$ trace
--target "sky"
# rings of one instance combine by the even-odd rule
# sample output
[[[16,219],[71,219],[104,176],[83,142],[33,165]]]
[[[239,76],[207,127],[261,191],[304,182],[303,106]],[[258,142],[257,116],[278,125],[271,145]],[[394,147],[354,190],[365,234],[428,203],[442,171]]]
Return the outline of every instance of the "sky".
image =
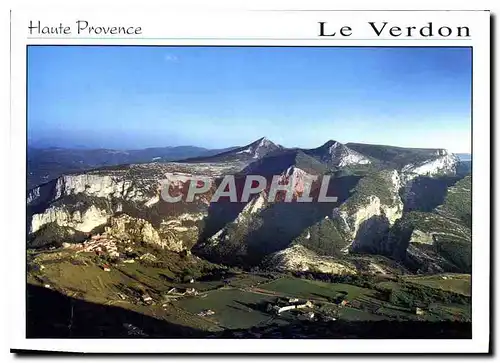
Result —
[[[286,147],[316,148],[329,140],[413,147],[446,148],[453,152],[471,152],[471,53],[469,48],[416,48],[296,47],[202,47],[30,46],[28,50],[28,141],[31,146],[44,146],[131,149],[153,147],[191,145],[213,148],[244,145],[264,136]]]

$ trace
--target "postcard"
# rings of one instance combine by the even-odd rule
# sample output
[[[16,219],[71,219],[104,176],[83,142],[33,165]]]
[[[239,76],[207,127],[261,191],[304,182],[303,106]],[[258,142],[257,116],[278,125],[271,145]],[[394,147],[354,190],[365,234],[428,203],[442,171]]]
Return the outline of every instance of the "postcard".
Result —
[[[11,14],[12,48],[12,81],[11,157],[23,172],[12,171],[9,236],[12,246],[13,314],[12,351],[123,353],[481,353],[489,352],[490,286],[490,115],[489,92],[490,12],[484,11],[335,11],[308,9],[186,9],[170,5],[162,11],[14,9]]]

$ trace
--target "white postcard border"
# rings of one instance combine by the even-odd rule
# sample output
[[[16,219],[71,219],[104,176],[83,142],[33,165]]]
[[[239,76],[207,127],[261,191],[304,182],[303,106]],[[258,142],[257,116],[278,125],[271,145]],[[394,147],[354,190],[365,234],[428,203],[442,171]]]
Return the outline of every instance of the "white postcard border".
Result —
[[[11,348],[22,349],[79,352],[164,352],[205,353],[216,352],[239,353],[348,353],[378,353],[392,352],[397,353],[484,352],[489,350],[490,212],[490,51],[490,20],[488,12],[386,12],[365,13],[361,12],[294,12],[295,16],[322,21],[326,18],[332,21],[338,19],[363,21],[362,17],[368,15],[375,20],[397,18],[399,23],[410,22],[425,15],[433,19],[463,21],[471,27],[471,38],[464,40],[388,40],[384,39],[354,40],[316,39],[315,29],[298,29],[293,39],[226,39],[221,40],[211,39],[115,39],[27,39],[27,28],[26,17],[30,11],[12,11],[12,100],[10,167],[10,191],[8,201],[11,214],[8,235],[10,242],[9,266],[12,275],[9,298],[11,302],[10,311]],[[363,46],[473,46],[473,274],[473,338],[469,340],[322,340],[260,339],[256,340],[200,339],[133,339],[26,339],[25,334],[25,215],[26,89],[26,44],[110,44],[119,45],[132,44],[151,45],[155,44],[184,45],[246,45]],[[114,10],[100,13],[97,17],[90,10],[88,14],[108,23],[112,22],[119,23],[126,19],[138,24],[152,24],[158,32],[163,28],[157,22],[159,17],[147,12]],[[235,29],[221,27],[227,23],[228,12],[214,11],[210,17],[200,17],[190,25],[194,34],[204,34],[215,24],[222,24],[215,33],[225,31],[230,38]],[[47,20],[60,18],[73,19],[79,12],[44,12]],[[262,38],[266,33],[266,20],[259,23],[244,22],[238,26],[253,23]],[[188,12],[181,12],[172,17],[172,29],[176,29],[176,21],[187,20],[182,16],[193,17]],[[239,12],[237,17],[255,17],[256,12]],[[273,21],[279,24],[280,12],[274,12]],[[172,7],[167,11],[172,15]],[[257,31],[249,28],[248,32]]]

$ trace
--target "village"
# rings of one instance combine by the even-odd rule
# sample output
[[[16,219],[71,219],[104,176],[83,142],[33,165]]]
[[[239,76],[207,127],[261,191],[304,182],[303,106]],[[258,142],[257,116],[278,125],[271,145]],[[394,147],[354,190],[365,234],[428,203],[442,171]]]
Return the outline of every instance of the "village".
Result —
[[[193,276],[171,273],[171,279],[158,278],[157,283],[151,284],[151,278],[168,270],[169,262],[165,266],[162,252],[131,240],[121,240],[105,231],[90,237],[82,243],[66,244],[54,251],[54,256],[60,254],[66,256],[66,269],[73,270],[93,286],[102,285],[101,295],[106,299],[103,303],[141,311],[149,308],[157,314],[189,316],[189,323],[196,327],[200,324],[225,329],[239,329],[254,326],[262,326],[277,323],[310,322],[336,324],[358,319],[381,320],[385,319],[426,320],[435,313],[429,306],[416,306],[396,309],[374,297],[373,290],[345,283],[330,283],[292,277],[286,274],[261,272],[251,273],[243,271],[213,277],[213,281],[206,279],[206,275]],[[72,292],[49,278],[51,259],[46,264],[38,262],[38,279],[45,288],[58,291],[66,295],[74,296]],[[111,285],[103,285],[103,281],[125,281]],[[83,294],[88,294],[88,290],[82,289]],[[132,335],[138,333],[131,330]]]
[[[156,256],[150,253],[145,253],[141,255],[134,251],[134,243],[131,239],[125,240],[118,240],[114,237],[110,235],[105,231],[105,232],[91,236],[85,241],[81,243],[63,243],[62,248],[67,250],[74,251],[76,255],[83,253],[92,253],[99,257],[102,257],[103,262],[99,265],[101,269],[107,272],[111,271],[112,263],[115,264],[123,263],[128,264],[135,263],[137,260],[153,262],[157,260]],[[126,247],[119,251],[118,246],[126,245]]]
[[[147,252],[139,255],[132,240],[118,240],[105,232],[92,236],[84,242],[75,244],[63,243],[63,250],[70,252],[76,257],[83,254],[93,254],[98,266],[103,272],[110,272],[114,269],[118,269],[125,264],[139,264],[155,262],[157,258],[154,254]],[[329,308],[325,307],[324,303],[315,302],[311,300],[292,297],[278,296],[273,303],[266,300],[256,308],[262,313],[278,318],[287,318],[314,321],[318,320],[325,321],[334,321],[338,319],[338,310],[350,303],[344,299],[339,300],[337,304],[328,304]],[[187,286],[196,282],[193,277],[183,283],[172,287],[160,294],[147,290],[135,290],[126,287],[116,295],[121,300],[136,304],[149,306],[158,305],[164,308],[180,299],[191,298],[204,299],[212,290],[200,292],[194,287]],[[204,318],[216,317],[218,313],[217,308],[202,308],[195,315]],[[226,290],[235,289],[230,286],[231,281],[225,279],[217,289]],[[254,293],[259,293],[258,284],[242,288],[242,291],[248,291]],[[45,288],[53,288],[48,283]],[[45,269],[42,264],[40,270]]]

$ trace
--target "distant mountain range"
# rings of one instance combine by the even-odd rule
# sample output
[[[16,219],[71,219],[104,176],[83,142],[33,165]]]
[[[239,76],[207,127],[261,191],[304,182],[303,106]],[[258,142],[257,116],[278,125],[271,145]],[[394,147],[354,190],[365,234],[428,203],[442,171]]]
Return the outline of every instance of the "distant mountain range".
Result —
[[[209,156],[221,153],[236,148],[232,147],[221,149],[209,149],[193,146],[177,146],[175,147],[162,147],[131,150],[104,149],[64,148],[38,148],[28,147],[27,152],[28,171],[27,184],[28,189],[58,177],[63,174],[91,169],[99,167],[126,164],[154,162],[164,162],[183,159],[200,156]]]
[[[129,150],[107,149],[63,148],[52,147],[44,148],[28,147],[27,152],[28,173],[27,180],[27,189],[32,188],[56,178],[63,174],[77,172],[101,167],[125,164],[136,164],[140,163],[182,161],[192,163],[248,162],[258,160],[267,155],[272,155],[278,163],[291,158],[300,159],[304,164],[308,158],[310,165],[313,158],[321,169],[326,166],[330,168],[340,168],[351,165],[366,165],[381,162],[397,167],[404,165],[409,160],[423,161],[439,149],[428,149],[406,148],[378,145],[351,143],[344,144],[331,140],[316,148],[310,149],[288,148],[278,145],[264,137],[242,147],[230,147],[222,149],[210,149],[194,146],[161,147]],[[455,154],[460,160],[467,161],[471,159],[471,154]]]

